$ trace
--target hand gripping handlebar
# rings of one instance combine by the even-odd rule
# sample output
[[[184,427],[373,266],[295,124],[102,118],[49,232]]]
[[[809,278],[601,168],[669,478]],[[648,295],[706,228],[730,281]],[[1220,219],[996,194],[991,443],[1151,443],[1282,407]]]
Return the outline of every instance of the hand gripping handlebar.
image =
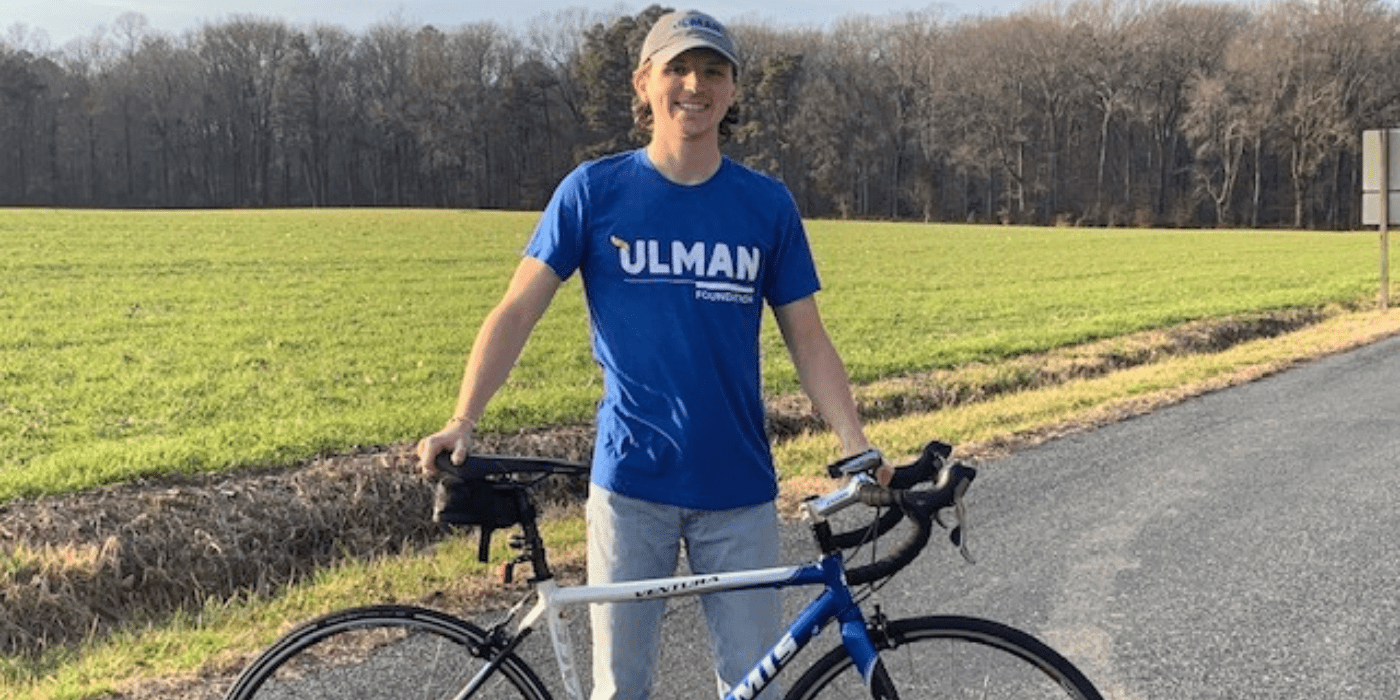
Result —
[[[881,486],[868,474],[881,464],[879,453],[872,450],[828,468],[836,474],[855,474],[843,489],[807,502],[807,510],[828,534],[823,537],[823,550],[851,549],[880,537],[908,518],[914,529],[893,554],[876,562],[846,570],[850,585],[864,584],[891,576],[914,560],[928,543],[934,521],[947,528],[937,514],[944,508],[953,508],[956,520],[949,537],[969,561],[973,561],[966,548],[966,518],[961,498],[976,475],[976,469],[960,463],[946,463],[953,450],[949,445],[937,441],[929,443],[915,461],[896,469],[888,487]],[[545,458],[472,455],[461,465],[453,464],[448,451],[435,456],[436,467],[451,481],[494,479],[513,475],[540,478],[550,475],[580,476],[588,472],[587,465]],[[857,503],[887,509],[870,525],[841,533],[830,533],[827,517]],[[516,488],[528,488],[527,484],[517,483]],[[919,488],[930,483],[933,488]]]
[[[943,525],[937,513],[944,508],[954,508],[956,521],[949,537],[969,561],[973,561],[966,548],[965,527],[966,519],[962,498],[976,475],[976,469],[960,463],[946,463],[952,448],[942,442],[931,442],[915,462],[897,469],[888,488],[881,486],[866,474],[857,475],[841,490],[807,502],[808,512],[820,522],[836,512],[857,503],[889,509],[869,526],[842,533],[832,533],[826,538],[829,546],[839,549],[847,549],[869,541],[887,532],[906,517],[912,522],[913,530],[895,552],[876,562],[848,569],[846,575],[850,585],[860,585],[889,577],[912,562],[929,542],[934,520]],[[932,489],[914,488],[928,482],[932,483]]]

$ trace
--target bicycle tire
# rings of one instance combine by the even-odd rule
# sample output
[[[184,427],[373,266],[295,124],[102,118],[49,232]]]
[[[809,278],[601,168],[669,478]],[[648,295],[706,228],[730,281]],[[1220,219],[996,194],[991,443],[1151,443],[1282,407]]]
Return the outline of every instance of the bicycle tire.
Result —
[[[1102,700],[1102,696],[1076,667],[1054,650],[1027,633],[996,622],[960,616],[935,616],[892,621],[870,631],[880,653],[884,672],[873,679],[874,689],[866,687],[844,646],[838,646],[817,660],[792,686],[785,700],[838,700],[876,697],[918,700],[937,698],[944,700],[1016,698],[1020,700],[1061,699]]]
[[[339,697],[360,700],[435,698],[452,698],[486,662],[485,655],[495,650],[482,629],[466,621],[440,612],[415,606],[385,605],[345,609],[308,622],[280,638],[245,669],[226,696],[227,700],[271,700]],[[531,667],[512,653],[474,697],[483,700],[550,700],[550,694]]]

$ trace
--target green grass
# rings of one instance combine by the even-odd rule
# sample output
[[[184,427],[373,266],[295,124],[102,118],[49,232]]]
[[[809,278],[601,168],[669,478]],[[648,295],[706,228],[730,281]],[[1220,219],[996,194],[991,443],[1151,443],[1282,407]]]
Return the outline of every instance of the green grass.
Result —
[[[6,212],[0,232],[0,395],[0,496],[70,490],[140,475],[296,461],[311,454],[407,439],[450,414],[462,362],[478,323],[500,294],[529,232],[530,216],[473,212],[343,211],[339,212],[55,213]],[[535,423],[571,419],[582,409],[565,401],[586,394],[593,379],[586,354],[551,349],[586,345],[579,295],[565,293],[543,324],[519,382],[507,390],[502,422]],[[521,400],[548,382],[551,388]]]
[[[321,453],[416,439],[439,426],[452,409],[464,357],[482,317],[499,297],[536,218],[534,214],[388,210],[184,212],[66,212],[0,211],[0,501],[19,495],[64,492],[147,475],[290,463]],[[1264,232],[1189,232],[813,222],[809,229],[827,290],[818,297],[834,339],[857,382],[1057,347],[1203,317],[1356,299],[1374,293],[1377,275],[1375,234]],[[588,419],[601,387],[590,358],[580,285],[571,280],[537,330],[517,370],[486,416],[483,428],[497,430]],[[770,323],[764,339],[768,391],[792,391],[796,378]]]
[[[831,330],[855,381],[864,382],[917,370],[954,367],[975,360],[992,360],[1201,318],[1354,299],[1376,289],[1377,267],[1374,234],[1006,228],[815,222],[811,232],[828,287],[821,299]]]
[[[183,614],[147,627],[139,627],[90,643],[80,650],[58,649],[39,660],[0,658],[0,697],[33,700],[106,697],[146,678],[175,679],[202,689],[210,684],[209,673],[229,680],[255,654],[293,624],[341,607],[391,601],[419,601],[431,591],[448,591],[447,600],[432,600],[432,605],[452,610],[456,601],[472,599],[482,592],[462,584],[481,580],[487,567],[476,562],[474,538],[446,541],[426,552],[371,562],[347,562],[288,589],[275,598],[210,603],[197,615]],[[1155,402],[1158,396],[1227,384],[1242,376],[1247,379],[1305,359],[1395,333],[1400,327],[1398,315],[1367,312],[1339,316],[1285,338],[1251,341],[1221,353],[1173,358],[1108,376],[999,397],[993,400],[929,414],[907,416],[868,425],[872,438],[892,455],[909,456],[931,436],[941,436],[962,446],[1070,421],[1093,423],[1095,414],[1131,411],[1131,405]],[[784,475],[805,477],[827,489],[831,481],[809,467],[830,456],[830,436],[818,435],[789,440],[778,447],[777,458],[795,467]],[[556,562],[579,557],[584,537],[581,517],[548,520],[544,532]],[[497,561],[505,554],[504,538],[496,538]],[[953,556],[946,551],[929,556]]]
[[[293,461],[316,452],[413,439],[440,423],[452,406],[465,352],[478,323],[500,294],[535,218],[527,214],[366,210],[318,212],[0,212],[0,490],[0,497],[74,489],[136,475]],[[1001,358],[1203,317],[1370,298],[1376,287],[1374,234],[1064,230],[813,222],[810,230],[827,289],[820,298],[828,325],[859,382]],[[33,698],[97,697],[131,679],[238,666],[238,656],[266,645],[287,624],[344,605],[417,597],[480,573],[468,543],[452,543],[424,556],[342,565],[272,600],[212,602],[203,610],[32,660],[0,659],[0,695]],[[1028,429],[1231,373],[1237,366],[1282,361],[1245,346],[1224,356],[1172,361],[1115,376],[869,426],[871,437],[893,454],[907,454],[932,435],[963,443]],[[590,413],[599,382],[589,359],[579,286],[572,282],[560,295],[486,422],[495,429],[581,419]],[[793,439],[776,452],[787,474],[804,474],[834,449],[829,435]],[[790,391],[796,381],[771,327],[765,341],[769,391]],[[573,521],[550,537],[576,546],[582,537]]]

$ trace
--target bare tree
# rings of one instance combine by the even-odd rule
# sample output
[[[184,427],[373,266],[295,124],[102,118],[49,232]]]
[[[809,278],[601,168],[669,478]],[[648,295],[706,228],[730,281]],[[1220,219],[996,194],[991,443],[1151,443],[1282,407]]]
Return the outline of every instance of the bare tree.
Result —
[[[304,201],[316,206],[325,204],[329,196],[328,152],[332,133],[328,120],[333,111],[331,86],[335,84],[335,62],[343,63],[349,53],[347,43],[338,29],[319,28],[310,34],[298,32],[291,36],[285,61],[280,67],[281,73],[274,95],[274,127],[282,165],[283,202]],[[302,197],[294,195],[293,190],[304,192]]]
[[[1333,148],[1346,142],[1345,123],[1341,102],[1345,89],[1344,77],[1330,73],[1327,54],[1319,50],[1314,21],[1317,16],[1313,6],[1292,1],[1276,5],[1260,17],[1254,48],[1262,59],[1251,64],[1263,103],[1271,106],[1269,127],[1285,157],[1292,194],[1293,226],[1302,228],[1308,208],[1308,197],[1315,177]]]
[[[808,125],[799,118],[799,112],[807,87],[809,72],[807,68],[809,57],[817,57],[826,39],[819,30],[782,30],[760,25],[738,25],[731,27],[743,49],[744,65],[740,73],[738,102],[740,122],[733,141],[725,146],[727,151],[750,166],[778,177],[786,183],[802,211],[816,211],[827,205],[811,179]]]
[[[1181,176],[1192,171],[1190,157],[1181,121],[1189,108],[1189,88],[1199,77],[1217,75],[1223,69],[1227,47],[1250,20],[1251,12],[1235,5],[1213,2],[1187,4],[1174,0],[1161,0],[1148,7],[1132,41],[1141,53],[1137,65],[1141,79],[1129,113],[1145,132],[1151,150],[1144,149],[1148,169],[1153,173],[1150,206],[1154,216],[1161,217],[1168,214],[1169,203],[1174,204],[1170,220],[1178,225],[1194,223],[1188,214],[1194,210],[1190,181]]]
[[[574,165],[574,150],[580,148],[581,128],[584,122],[582,111],[580,89],[574,68],[582,59],[586,32],[593,26],[602,24],[610,19],[607,13],[579,8],[572,8],[540,15],[529,22],[524,48],[537,67],[530,68],[528,82],[541,92],[534,97],[541,111],[538,116],[542,123],[545,153],[540,164],[540,182],[525,185],[528,200],[539,199],[533,190],[546,187],[551,190],[564,173]]]
[[[555,76],[554,88],[560,101],[567,107],[576,122],[582,122],[579,89],[572,69],[581,59],[586,43],[585,38],[590,28],[604,24],[612,18],[606,13],[575,7],[539,15],[528,23],[526,47],[535,54],[534,58],[544,64]]]
[[[414,30],[402,22],[380,23],[370,29],[354,59],[365,122],[361,140],[354,144],[354,167],[357,185],[367,190],[368,196],[359,197],[374,204],[399,204],[408,202],[407,194],[420,163],[417,144],[408,123],[407,107],[413,98],[409,83],[413,62]]]
[[[1325,0],[1316,3],[1312,29],[1317,53],[1335,85],[1336,111],[1339,117],[1338,136],[1329,156],[1333,177],[1326,183],[1330,188],[1323,198],[1328,225],[1334,227],[1351,226],[1360,223],[1359,212],[1353,211],[1355,198],[1350,194],[1360,190],[1359,137],[1362,130],[1384,124],[1385,114],[1394,112],[1400,101],[1400,77],[1395,74],[1396,61],[1394,44],[1398,28],[1396,15],[1378,0]]]
[[[952,152],[963,168],[980,169],[991,163],[986,199],[987,214],[1004,221],[1044,220],[1063,210],[1065,181],[1063,164],[1085,85],[1072,77],[1071,32],[1059,16],[1039,11],[973,22],[948,37],[957,46],[948,55],[958,61],[949,78],[959,91],[960,103],[950,117],[964,143]],[[997,174],[1005,184],[1000,195]],[[1002,204],[993,212],[993,203]]]
[[[280,22],[243,17],[215,27],[206,27],[201,37],[200,53],[205,65],[210,96],[218,111],[212,114],[222,138],[215,146],[216,159],[222,162],[231,190],[228,203],[240,205],[266,205],[271,203],[275,133],[274,105],[283,62],[289,50],[290,29]]]
[[[1243,162],[1243,155],[1254,129],[1244,96],[1226,80],[1218,77],[1200,76],[1190,89],[1190,107],[1181,127],[1194,146],[1195,173],[1201,188],[1214,204],[1216,224],[1222,226],[1231,222],[1230,210]]]
[[[139,131],[153,139],[155,184],[148,201],[170,205],[191,203],[186,182],[194,171],[187,159],[195,138],[200,115],[199,97],[203,92],[201,69],[198,58],[193,52],[163,36],[154,36],[143,40],[130,60],[133,76],[129,86],[133,103],[138,111],[133,117]]]
[[[1035,222],[1239,222],[1341,227],[1355,224],[1359,131],[1400,120],[1400,53],[1392,49],[1399,14],[1382,0],[1279,0],[1257,9],[1208,0],[1072,0],[1000,16],[983,15],[945,23],[935,12],[848,19],[829,30],[734,24],[749,57],[740,75],[741,125],[727,152],[785,179],[805,214]],[[654,4],[636,15],[573,10],[540,17],[523,37],[496,25],[471,25],[446,31],[392,20],[358,35],[327,27],[293,28],[277,20],[239,16],[178,37],[156,34],[137,13],[53,52],[43,34],[15,24],[0,39],[0,145],[16,156],[0,174],[0,196],[21,203],[100,205],[420,205],[536,208],[577,159],[633,147],[630,79],[642,37],[665,8]]]
[[[0,179],[0,197],[13,203],[24,203],[29,195],[30,174],[29,163],[33,156],[31,144],[35,133],[36,117],[41,96],[46,92],[48,85],[36,69],[39,60],[26,51],[11,53],[0,50],[0,109],[0,142],[8,153],[13,154],[4,170],[6,175]]]
[[[946,136],[937,121],[939,103],[947,94],[937,90],[937,65],[943,58],[946,48],[941,16],[931,11],[904,15],[889,25],[885,52],[886,62],[894,76],[895,104],[899,112],[896,118],[901,130],[897,143],[895,185],[901,197],[909,201],[924,220],[931,220],[937,208],[936,197],[941,190],[939,166],[946,158]],[[900,211],[892,205],[891,216],[899,216]]]
[[[13,53],[26,52],[32,55],[40,56],[48,53],[50,49],[50,38],[45,30],[33,27],[21,22],[17,22],[8,26],[0,37],[0,49],[7,49]]]
[[[1111,130],[1117,118],[1122,132],[1128,132],[1127,115],[1135,94],[1141,90],[1140,82],[1143,76],[1139,62],[1140,45],[1136,43],[1136,26],[1143,21],[1134,6],[1113,0],[1101,0],[1091,3],[1086,0],[1071,6],[1069,18],[1071,25],[1071,50],[1077,55],[1067,63],[1069,68],[1084,85],[1085,96],[1098,112],[1097,153],[1092,208],[1099,219],[1113,221],[1116,217],[1107,211],[1113,206],[1105,198],[1105,180],[1109,159]],[[1122,171],[1123,185],[1120,204],[1129,206],[1132,195],[1132,169],[1131,148],[1120,146],[1116,151],[1124,155]]]
[[[950,29],[945,41],[945,61],[938,66],[933,81],[935,95],[944,97],[935,103],[935,119],[947,136],[949,162],[960,182],[957,187],[959,203],[955,216],[959,218],[991,220],[999,198],[994,179],[1008,163],[1007,153],[1015,148],[1022,134],[1022,123],[1028,119],[1025,103],[1014,80],[1021,56],[1009,50],[1013,42],[1006,40],[1013,23],[1006,19],[991,20],[979,19],[960,23]]]
[[[826,38],[822,52],[806,59],[810,72],[799,97],[798,118],[808,154],[811,178],[818,190],[832,201],[841,217],[888,215],[888,209],[899,201],[898,182],[899,163],[906,138],[904,125],[899,122],[901,96],[888,60],[883,29],[869,20],[855,19],[840,23]]]
[[[493,23],[466,25],[449,36],[429,27],[419,32],[415,39],[412,67],[409,74],[412,96],[406,106],[405,116],[417,139],[427,168],[455,180],[441,193],[449,202],[458,203],[458,195],[466,195],[461,203],[471,206],[501,206],[493,195],[495,176],[493,129],[498,87],[511,72],[518,53],[515,47]]]

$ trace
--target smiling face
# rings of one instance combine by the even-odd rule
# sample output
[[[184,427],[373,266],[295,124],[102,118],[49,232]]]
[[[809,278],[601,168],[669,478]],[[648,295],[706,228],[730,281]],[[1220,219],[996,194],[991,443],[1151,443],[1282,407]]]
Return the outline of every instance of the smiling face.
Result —
[[[710,49],[700,48],[686,51],[665,63],[650,63],[634,76],[634,86],[640,99],[650,106],[652,118],[652,141],[677,139],[683,141],[712,138],[718,142],[719,128],[735,99],[736,89],[733,66],[724,56]]]

